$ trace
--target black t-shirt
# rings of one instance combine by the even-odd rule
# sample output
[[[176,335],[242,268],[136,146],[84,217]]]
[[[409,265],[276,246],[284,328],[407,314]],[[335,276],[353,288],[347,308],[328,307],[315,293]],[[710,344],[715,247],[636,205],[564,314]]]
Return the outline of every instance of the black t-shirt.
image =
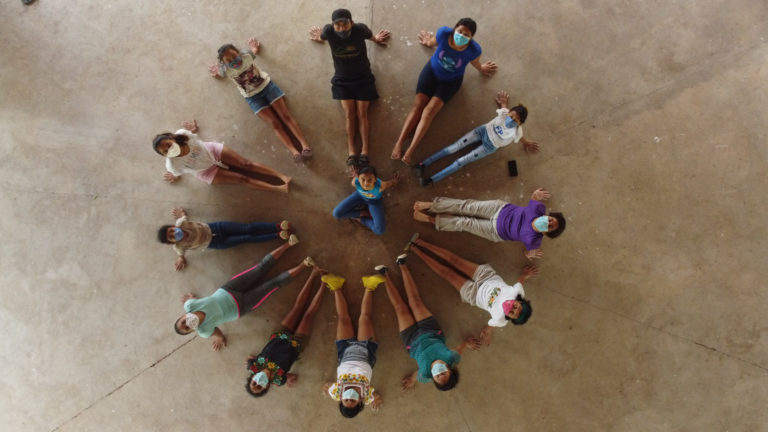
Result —
[[[349,37],[345,39],[341,38],[336,34],[332,25],[328,24],[324,27],[321,36],[322,39],[328,41],[334,62],[335,72],[335,76],[339,78],[350,79],[360,78],[371,74],[369,60],[367,56],[366,40],[373,36],[372,31],[364,24],[354,23],[351,28],[351,33]]]

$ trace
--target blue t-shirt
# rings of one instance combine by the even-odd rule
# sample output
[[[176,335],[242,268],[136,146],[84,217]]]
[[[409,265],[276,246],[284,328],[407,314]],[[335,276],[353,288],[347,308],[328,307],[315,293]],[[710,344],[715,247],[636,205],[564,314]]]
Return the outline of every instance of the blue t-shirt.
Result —
[[[460,361],[460,355],[456,352],[446,347],[445,342],[445,338],[443,335],[434,333],[423,334],[413,341],[409,352],[410,356],[416,360],[418,367],[418,372],[417,376],[419,382],[428,382],[432,380],[431,367],[432,363],[436,360],[441,360],[447,363],[449,368]]]
[[[357,178],[354,179],[354,184],[357,191],[362,197],[368,200],[378,200],[382,198],[381,185],[381,179],[377,178],[374,185],[373,189],[367,191],[362,188]]]
[[[230,293],[220,287],[210,296],[198,299],[189,299],[184,304],[184,309],[186,313],[201,311],[205,313],[205,319],[200,324],[197,329],[197,333],[202,337],[209,338],[217,326],[223,323],[235,320],[239,317],[239,312],[237,304],[235,300]]]
[[[466,67],[470,62],[480,57],[482,51],[480,45],[472,39],[467,48],[462,51],[455,51],[449,44],[449,40],[453,37],[454,29],[447,27],[440,27],[436,33],[437,47],[433,55],[430,60],[431,68],[438,79],[444,81],[452,81],[462,78]]]

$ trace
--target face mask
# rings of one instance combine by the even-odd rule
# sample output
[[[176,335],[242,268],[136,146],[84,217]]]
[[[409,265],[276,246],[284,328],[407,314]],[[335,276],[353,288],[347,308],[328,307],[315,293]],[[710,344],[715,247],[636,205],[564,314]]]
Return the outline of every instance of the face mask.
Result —
[[[435,377],[441,373],[448,371],[446,364],[441,362],[436,362],[431,368],[431,373],[433,377]]]
[[[194,330],[198,328],[199,324],[199,319],[197,315],[193,313],[187,313],[185,316],[185,320],[186,324],[190,329]]]
[[[517,122],[513,119],[511,117],[507,116],[505,120],[505,124],[506,128],[510,129],[518,126]]]
[[[455,30],[454,35],[454,41],[456,45],[461,46],[467,45],[470,41],[470,38],[467,37]]]
[[[512,311],[516,302],[515,300],[508,300],[504,302],[503,301],[502,306],[505,315],[509,315]]]
[[[266,373],[262,371],[260,371],[253,376],[252,381],[258,385],[263,388],[267,387],[269,381]]]
[[[355,401],[359,400],[359,395],[357,391],[353,389],[348,389],[344,391],[342,395],[342,399],[344,399],[355,400]]]
[[[351,34],[351,30],[346,30],[348,31],[335,31],[336,35],[343,39],[348,39]]]
[[[166,155],[168,157],[173,158],[179,156],[181,152],[181,148],[178,144],[174,142],[168,149]]]
[[[238,56],[234,58],[228,65],[230,68],[234,68],[236,69],[242,66],[242,60],[241,56]]]
[[[174,229],[174,240],[177,242],[182,240],[184,235],[183,229],[176,227]]]
[[[535,228],[539,231],[542,232],[547,232],[549,227],[549,217],[547,216],[543,216],[536,218],[533,223]]]

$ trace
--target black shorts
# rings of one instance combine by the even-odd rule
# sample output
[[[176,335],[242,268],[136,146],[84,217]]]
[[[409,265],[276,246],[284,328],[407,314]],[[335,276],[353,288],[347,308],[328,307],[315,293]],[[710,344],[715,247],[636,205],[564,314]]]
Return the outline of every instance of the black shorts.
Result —
[[[445,103],[453,97],[457,93],[461,86],[463,81],[463,76],[453,81],[443,81],[439,80],[432,70],[430,62],[428,61],[420,73],[418,80],[416,92],[425,94],[430,97],[435,97],[439,98]]]
[[[342,360],[345,356],[345,354],[350,345],[358,345],[365,348],[367,351],[367,356],[366,360],[372,368],[375,364],[376,360],[376,352],[379,344],[371,339],[364,341],[359,341],[353,338],[349,339],[336,340],[335,342],[337,350],[337,355],[338,363],[341,364]],[[359,359],[353,358],[353,360],[363,360]]]
[[[400,337],[407,350],[410,351],[412,342],[420,336],[424,334],[442,334],[442,331],[437,320],[433,315],[429,317],[417,322],[404,330],[400,332]]]
[[[375,84],[375,77],[371,74],[361,78],[346,79],[334,76],[331,81],[332,87],[332,95],[334,100],[348,100],[371,101],[375,100],[379,98]]]

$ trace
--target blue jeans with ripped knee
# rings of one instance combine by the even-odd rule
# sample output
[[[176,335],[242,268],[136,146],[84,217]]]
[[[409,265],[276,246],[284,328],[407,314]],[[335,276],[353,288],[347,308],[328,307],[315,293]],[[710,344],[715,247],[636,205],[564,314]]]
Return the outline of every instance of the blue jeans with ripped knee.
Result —
[[[466,165],[488,156],[496,151],[496,147],[493,145],[488,137],[485,125],[482,125],[469,132],[452,144],[440,150],[422,162],[425,168],[437,161],[449,155],[454,154],[471,145],[479,144],[477,147],[465,155],[459,158],[450,165],[445,168],[431,177],[433,182],[437,182],[454,173]]]

